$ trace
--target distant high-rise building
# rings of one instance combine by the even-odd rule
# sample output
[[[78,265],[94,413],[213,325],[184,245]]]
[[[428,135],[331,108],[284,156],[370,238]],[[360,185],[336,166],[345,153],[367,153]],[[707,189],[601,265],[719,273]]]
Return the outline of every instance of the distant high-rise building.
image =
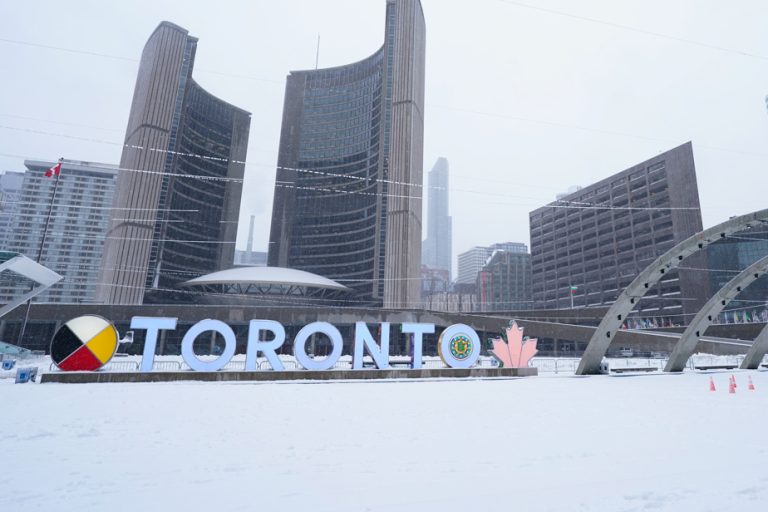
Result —
[[[247,247],[245,251],[237,250],[235,252],[234,266],[267,266],[267,253],[263,252],[253,251],[255,220],[255,215],[251,215],[250,219],[248,239],[247,240]]]
[[[533,298],[536,308],[569,308],[572,300],[575,307],[597,306],[613,303],[624,288],[655,259],[678,243],[702,230],[702,223],[692,146],[687,143],[577,191],[530,213],[530,224],[533,282]],[[683,270],[670,273],[646,295],[636,313],[647,318],[663,318],[665,322],[684,323],[686,314],[697,311],[706,300],[709,289],[706,279],[701,279],[701,272]],[[686,267],[706,267],[701,256],[694,256],[686,261]]]
[[[135,304],[159,301],[180,282],[229,267],[233,261],[250,121],[250,114],[215,97],[198,85],[192,78],[197,39],[188,35],[188,31],[169,22],[162,22],[150,37],[142,53],[120,166],[124,171],[119,176],[105,253],[102,280],[98,293],[99,301],[112,304]]]
[[[113,165],[67,160],[63,160],[58,189],[51,208],[55,178],[43,176],[56,162],[27,160],[18,206],[6,247],[9,251],[23,254],[36,261],[41,245],[46,221],[50,209],[51,215],[40,263],[63,276],[63,280],[33,299],[37,302],[76,303],[93,301],[102,263],[102,253],[119,169]],[[0,290],[1,301],[28,291],[16,288]]]
[[[452,220],[448,213],[449,195],[449,165],[447,159],[439,158],[432,169],[428,174],[428,197],[427,236],[423,243],[422,258],[423,264],[433,268],[439,268],[448,270],[448,277],[450,281],[452,260]]]
[[[0,174],[0,250],[7,250],[8,236],[12,233],[12,229],[16,222],[16,217],[20,204],[20,197],[24,176],[24,172],[7,171]]]
[[[420,0],[387,0],[384,45],[373,55],[357,63],[326,69],[291,72],[287,79],[269,250],[269,265],[304,270],[330,278],[354,289],[354,299],[360,303],[396,308],[416,307],[420,302],[420,288],[424,86],[426,29]]]
[[[531,255],[527,252],[496,250],[478,274],[477,281],[478,307],[483,311],[516,311],[532,309],[532,284]]]
[[[476,247],[458,255],[458,274],[456,283],[460,285],[471,285],[473,288],[476,284],[478,274],[495,250],[500,250],[515,253],[529,253],[526,244],[511,242],[500,243],[487,247]]]
[[[255,222],[255,215],[251,215],[250,219],[248,239],[247,240],[247,249],[246,249],[249,253],[253,251],[254,234]]]
[[[475,284],[477,275],[484,265],[490,255],[487,247],[473,247],[472,249],[458,255],[458,273],[456,282],[459,284]]]

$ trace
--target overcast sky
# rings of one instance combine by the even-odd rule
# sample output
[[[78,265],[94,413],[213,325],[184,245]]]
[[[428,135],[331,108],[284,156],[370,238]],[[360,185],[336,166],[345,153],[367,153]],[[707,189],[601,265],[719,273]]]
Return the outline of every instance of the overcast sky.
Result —
[[[768,115],[764,101],[768,90],[768,3],[764,0],[528,0],[510,3],[499,0],[422,0],[427,24],[425,175],[439,155],[449,159],[451,175],[450,210],[453,217],[453,257],[473,246],[508,241],[528,242],[528,212],[553,200],[558,192],[597,181],[687,141],[693,140],[704,226],[768,206]],[[0,170],[23,170],[23,158],[55,159],[59,157],[118,164],[140,55],[148,36],[162,19],[176,22],[199,39],[194,74],[196,81],[213,94],[253,113],[237,246],[245,247],[249,215],[256,214],[255,250],[267,250],[285,77],[291,69],[314,68],[317,36],[321,36],[320,67],[348,64],[374,53],[383,42],[385,0],[132,1],[128,2],[37,0],[5,1],[0,6]],[[12,43],[9,39],[124,58],[119,59]]]

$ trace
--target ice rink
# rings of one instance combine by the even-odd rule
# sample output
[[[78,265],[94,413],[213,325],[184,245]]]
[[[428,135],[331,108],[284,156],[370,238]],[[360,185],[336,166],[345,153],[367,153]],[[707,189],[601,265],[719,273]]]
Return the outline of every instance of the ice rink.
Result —
[[[2,385],[0,395],[0,511],[51,510],[230,510],[361,511],[419,510],[620,511],[765,511],[768,501],[768,372],[734,372],[729,373],[592,377],[552,376],[504,380],[273,384],[184,384]],[[728,394],[728,376],[737,377],[737,394]],[[718,390],[709,392],[709,376],[713,376]],[[757,390],[747,390],[748,376],[752,378]]]

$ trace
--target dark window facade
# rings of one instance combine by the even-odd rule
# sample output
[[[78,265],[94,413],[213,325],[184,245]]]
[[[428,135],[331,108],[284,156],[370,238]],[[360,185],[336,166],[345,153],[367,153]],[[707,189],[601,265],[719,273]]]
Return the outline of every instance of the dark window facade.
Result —
[[[350,300],[356,305],[381,305],[397,296],[407,301],[415,289],[414,301],[420,298],[419,280],[421,243],[421,168],[423,129],[422,120],[409,117],[412,110],[420,112],[423,93],[423,45],[424,21],[419,0],[387,0],[384,45],[373,55],[354,64],[326,69],[292,72],[287,78],[268,262],[270,266],[295,268],[330,278],[354,290]],[[415,199],[405,206],[390,206],[411,196]],[[392,128],[399,121],[399,139],[393,140]],[[391,222],[398,214],[405,216],[407,222]],[[398,72],[396,62],[412,71]],[[402,245],[393,244],[391,238],[406,240]],[[395,102],[398,93],[409,100]],[[406,260],[397,257],[406,253]],[[414,96],[411,91],[422,91]]]
[[[719,290],[740,272],[763,257],[768,256],[768,232],[763,228],[755,228],[734,234],[707,247],[706,251],[710,269],[709,276],[713,292]],[[768,275],[763,275],[747,287],[732,301],[728,304],[726,310],[731,314],[722,316],[732,320],[734,313],[743,318],[744,312],[751,313],[768,309]]]
[[[159,212],[153,253],[158,255],[150,264],[147,288],[172,289],[177,283],[228,267],[221,259],[222,245],[235,243],[223,237],[223,226],[234,219],[228,219],[225,207],[230,176],[230,151],[233,138],[234,112],[231,106],[208,93],[191,80],[181,114],[177,140],[174,145],[163,206]],[[183,176],[205,177],[210,179],[190,179]]]
[[[481,311],[519,311],[532,309],[532,303],[531,299],[532,287],[531,255],[526,253],[516,253],[497,250],[479,273],[477,280],[477,287]]]
[[[383,278],[383,268],[377,268],[381,245],[377,243],[385,229],[385,206],[378,201],[383,192],[381,180],[385,178],[383,113],[387,99],[384,94],[384,49],[369,58],[355,65],[310,73],[305,78],[298,166],[303,171],[296,174],[294,215],[297,219],[290,237],[289,266],[335,279],[345,278],[345,284],[356,291],[356,297],[370,300],[380,296],[380,290],[373,290],[372,283]]]

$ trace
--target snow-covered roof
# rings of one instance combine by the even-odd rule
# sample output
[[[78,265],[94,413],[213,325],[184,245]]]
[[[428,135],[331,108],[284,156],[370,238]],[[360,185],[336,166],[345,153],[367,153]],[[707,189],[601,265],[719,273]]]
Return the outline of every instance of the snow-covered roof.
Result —
[[[280,285],[342,290],[349,290],[348,288],[330,279],[304,271],[293,269],[277,267],[238,267],[209,274],[188,281],[180,285],[185,287],[222,284],[226,285],[231,284]]]

